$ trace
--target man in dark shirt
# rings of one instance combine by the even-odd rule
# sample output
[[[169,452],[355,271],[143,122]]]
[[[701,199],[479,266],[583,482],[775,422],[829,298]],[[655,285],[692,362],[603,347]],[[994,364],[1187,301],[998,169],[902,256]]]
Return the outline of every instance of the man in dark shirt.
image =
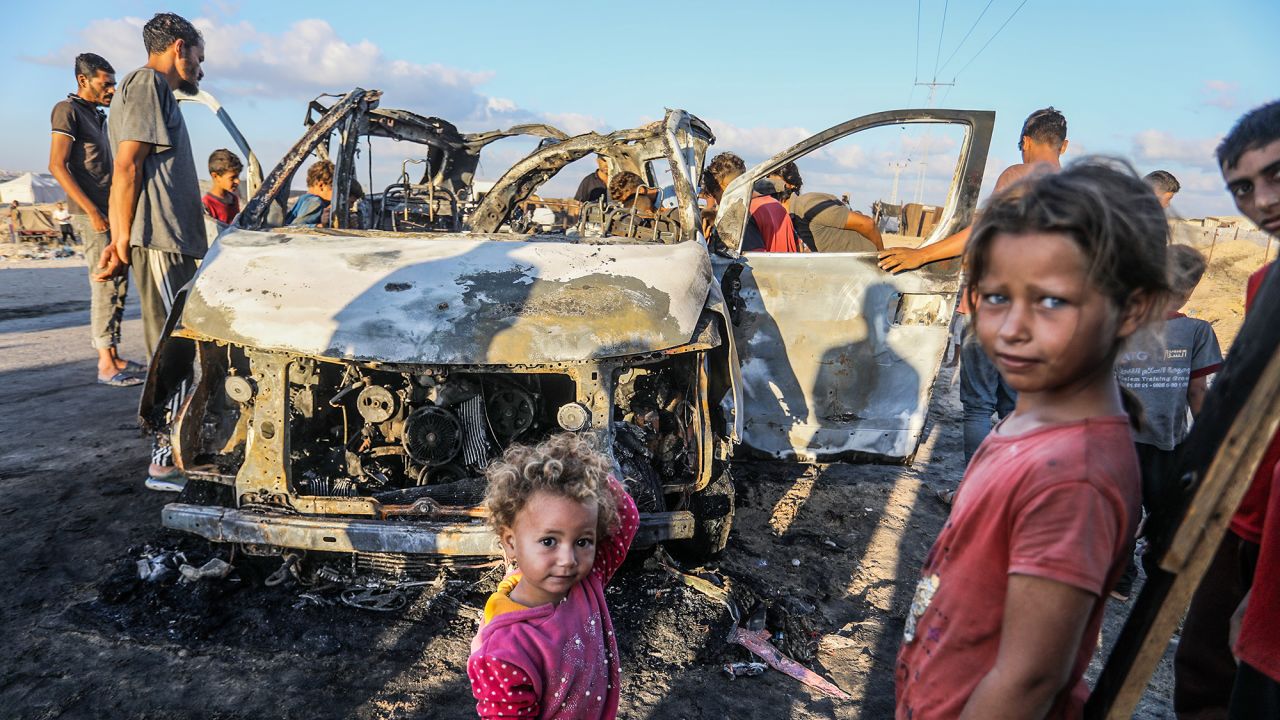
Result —
[[[173,90],[180,89],[195,92],[203,75],[204,38],[189,21],[172,13],[159,13],[143,26],[143,40],[149,56],[146,65],[128,74],[121,83],[109,125],[115,163],[110,195],[111,247],[102,254],[103,279],[134,270],[141,307],[148,351],[155,352],[176,293],[194,277],[199,261],[208,249],[198,177],[187,128]],[[146,486],[154,490],[179,491],[186,481],[174,465],[167,431],[156,435]],[[169,400],[170,417],[176,412],[186,390],[182,388]]]
[[[98,354],[97,382],[113,386],[129,386],[141,383],[142,365],[119,358],[118,347],[128,286],[127,276],[118,276],[105,283],[92,282],[96,264],[108,244],[108,202],[112,163],[103,108],[111,105],[116,85],[114,68],[103,58],[91,52],[77,55],[74,68],[78,91],[55,105],[51,114],[51,139],[49,169],[69,199],[73,225],[82,240],[90,275],[90,328],[92,344]]]
[[[769,195],[753,191],[749,207],[749,218],[745,228],[740,251],[773,252],[804,252],[803,247],[795,232],[790,216],[778,200]],[[732,180],[743,174],[746,168],[744,161],[734,153],[724,152],[711,159],[704,169],[700,179],[707,202],[705,213],[713,217],[726,189]]]
[[[573,198],[580,203],[594,202],[607,195],[608,171],[607,159],[601,155],[596,156],[597,166],[596,171],[583,178]]]

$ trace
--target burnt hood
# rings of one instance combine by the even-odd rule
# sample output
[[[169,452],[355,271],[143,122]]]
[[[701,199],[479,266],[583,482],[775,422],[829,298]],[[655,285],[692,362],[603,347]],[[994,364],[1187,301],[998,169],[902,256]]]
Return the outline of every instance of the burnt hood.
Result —
[[[669,349],[689,342],[708,297],[713,273],[705,246],[693,240],[675,245],[589,244],[534,239],[504,240],[497,236],[458,235],[378,238],[233,230],[222,235],[205,258],[192,284],[175,334],[309,356],[403,364],[515,364],[575,362]]]

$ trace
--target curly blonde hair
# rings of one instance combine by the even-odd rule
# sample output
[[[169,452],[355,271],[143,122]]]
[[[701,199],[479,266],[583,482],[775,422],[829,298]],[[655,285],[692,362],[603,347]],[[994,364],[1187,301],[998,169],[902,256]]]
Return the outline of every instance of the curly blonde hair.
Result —
[[[544,491],[585,503],[594,499],[598,509],[598,542],[615,532],[619,521],[615,496],[606,488],[612,468],[610,461],[586,438],[574,433],[566,432],[552,436],[535,446],[513,444],[506,449],[501,460],[492,463],[485,471],[488,487],[484,503],[489,512],[489,524],[495,532],[513,526],[517,515],[536,492]]]

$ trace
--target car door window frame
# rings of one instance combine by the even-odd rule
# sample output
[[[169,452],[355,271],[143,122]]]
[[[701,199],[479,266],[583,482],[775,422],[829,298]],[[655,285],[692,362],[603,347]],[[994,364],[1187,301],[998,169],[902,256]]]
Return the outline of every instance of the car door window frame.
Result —
[[[829,144],[862,131],[878,127],[909,124],[956,124],[965,126],[965,137],[960,147],[956,167],[947,197],[944,215],[931,235],[921,245],[930,244],[948,236],[971,222],[981,182],[962,182],[966,176],[980,178],[987,158],[995,115],[994,111],[907,109],[880,112],[858,117],[832,127],[792,146],[757,164],[729,183],[720,202],[714,225],[718,241],[712,244],[722,254],[735,258],[742,255],[741,249],[754,183],[789,162],[803,157]]]

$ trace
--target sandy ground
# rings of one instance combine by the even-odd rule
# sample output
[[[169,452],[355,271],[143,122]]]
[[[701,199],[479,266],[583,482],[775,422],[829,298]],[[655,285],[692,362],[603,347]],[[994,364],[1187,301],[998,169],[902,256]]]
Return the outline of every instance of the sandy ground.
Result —
[[[1267,248],[1242,240],[1216,243],[1212,248],[1206,244],[1195,246],[1208,257],[1209,265],[1205,275],[1184,310],[1186,314],[1206,320],[1212,324],[1225,352],[1238,332],[1244,320],[1244,289],[1248,277],[1262,266]],[[1277,253],[1277,248],[1271,248],[1268,258],[1274,260]]]
[[[382,614],[304,597],[308,590],[290,581],[268,589],[261,581],[276,566],[232,558],[236,570],[227,579],[190,585],[138,581],[134,563],[148,548],[182,549],[195,564],[226,551],[161,531],[158,511],[175,497],[143,489],[147,448],[134,419],[139,392],[95,385],[81,260],[0,261],[0,535],[0,563],[9,573],[0,614],[0,712],[5,717],[463,718],[473,711],[464,669],[477,611],[494,578],[479,571],[449,571],[440,585],[405,592],[406,608]],[[609,592],[623,658],[623,718],[884,718],[893,715],[893,662],[918,568],[948,512],[933,490],[954,486],[962,471],[958,401],[949,370],[938,380],[925,441],[912,467],[743,463],[734,466],[739,508],[729,548],[703,570],[733,588],[734,596],[749,610],[758,599],[783,649],[852,695],[852,701],[834,701],[777,672],[732,680],[721,670],[723,663],[749,660],[747,652],[723,640],[732,622],[724,606],[679,583],[652,561],[636,560],[621,572]],[[1166,657],[1136,717],[1169,718],[1171,681]],[[131,306],[123,352],[138,358],[141,328]],[[1127,606],[1110,601],[1105,641],[1114,637]]]

